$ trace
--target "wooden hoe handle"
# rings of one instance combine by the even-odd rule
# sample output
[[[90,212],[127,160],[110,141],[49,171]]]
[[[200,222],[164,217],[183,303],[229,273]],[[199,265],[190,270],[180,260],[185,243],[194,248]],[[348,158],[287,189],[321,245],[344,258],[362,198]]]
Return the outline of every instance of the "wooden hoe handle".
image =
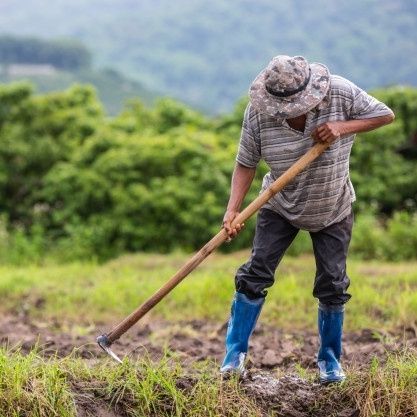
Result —
[[[171,277],[169,281],[165,284],[153,295],[115,327],[106,336],[110,344],[118,339],[168,294],[206,258],[228,238],[226,231],[222,229],[196,253]],[[329,144],[325,143],[317,143],[303,156],[286,171],[265,190],[240,213],[232,222],[232,226],[243,223],[255,213],[270,199],[281,190],[313,161],[325,151]]]

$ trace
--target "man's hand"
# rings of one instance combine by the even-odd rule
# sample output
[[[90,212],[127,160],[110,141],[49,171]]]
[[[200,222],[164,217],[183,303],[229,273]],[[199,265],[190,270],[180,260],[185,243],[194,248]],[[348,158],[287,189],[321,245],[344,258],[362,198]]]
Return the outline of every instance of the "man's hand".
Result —
[[[344,122],[342,121],[340,122],[336,121],[334,122],[327,122],[319,126],[313,131],[311,135],[316,142],[325,143],[332,143],[346,133],[343,128]]]
[[[235,210],[227,209],[223,219],[223,227],[227,233],[229,237],[228,236],[227,242],[230,242],[241,230],[244,226],[244,224],[237,224],[233,229],[231,226],[232,221],[236,218],[239,213],[239,212]]]

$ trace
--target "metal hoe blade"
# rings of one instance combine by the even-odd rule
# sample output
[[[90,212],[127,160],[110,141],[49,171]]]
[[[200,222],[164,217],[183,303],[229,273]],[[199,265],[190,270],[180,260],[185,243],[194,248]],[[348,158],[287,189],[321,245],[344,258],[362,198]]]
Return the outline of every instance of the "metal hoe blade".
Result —
[[[122,360],[110,349],[111,343],[106,334],[102,334],[104,335],[99,336],[96,341],[97,341],[98,345],[110,356],[116,361],[119,363],[122,363]]]

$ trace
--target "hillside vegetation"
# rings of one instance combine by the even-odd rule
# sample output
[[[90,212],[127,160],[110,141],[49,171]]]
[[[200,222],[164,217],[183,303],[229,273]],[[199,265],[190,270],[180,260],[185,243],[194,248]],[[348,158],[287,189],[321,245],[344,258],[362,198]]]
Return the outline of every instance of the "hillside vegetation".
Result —
[[[311,60],[325,62],[334,73],[340,73],[367,89],[401,83],[417,85],[417,3],[413,0],[356,0],[340,2],[329,0],[318,0],[313,3],[307,0],[260,0],[255,2],[247,0],[226,1],[162,0],[99,0],[57,0],[51,3],[44,0],[26,0],[23,13],[20,3],[10,0],[2,0],[0,7],[0,25],[3,32],[32,35],[48,38],[73,37],[82,41],[93,51],[99,66],[115,66],[127,75],[136,77],[149,89],[170,95],[213,113],[230,110],[237,98],[245,94],[251,81],[273,56],[281,53],[306,55]]]
[[[64,92],[45,95],[33,95],[30,85],[17,84],[0,87],[1,112],[0,117],[0,199],[2,234],[0,259],[21,263],[25,260],[39,261],[47,254],[52,257],[70,259],[94,257],[105,259],[129,251],[171,251],[176,249],[195,250],[218,231],[227,201],[245,101],[239,102],[234,112],[217,119],[209,118],[173,100],[165,99],[148,108],[138,101],[132,102],[115,118],[107,118],[91,87],[75,86]],[[356,232],[352,247],[353,252],[363,257],[398,260],[415,258],[417,253],[417,161],[400,152],[416,130],[417,93],[415,89],[393,88],[376,93],[397,113],[396,122],[382,129],[359,136],[353,149],[351,177],[358,193]],[[251,243],[253,222],[248,222],[247,229],[229,248],[248,247]],[[261,165],[247,201],[256,197],[266,167]],[[294,253],[309,251],[311,247],[307,236],[302,234],[294,247]]]

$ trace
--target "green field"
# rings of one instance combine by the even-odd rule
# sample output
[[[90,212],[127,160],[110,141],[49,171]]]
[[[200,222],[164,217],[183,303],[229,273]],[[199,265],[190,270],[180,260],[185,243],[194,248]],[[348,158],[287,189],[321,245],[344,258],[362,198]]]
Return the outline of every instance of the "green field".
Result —
[[[342,415],[336,413],[359,409],[362,416],[417,416],[417,364],[415,347],[404,345],[381,354],[368,354],[366,363],[358,364],[347,362],[348,382],[338,387],[323,388],[315,384],[315,369],[299,362],[275,367],[267,372],[253,368],[249,380],[222,382],[218,376],[216,359],[208,353],[206,360],[183,356],[150,334],[163,353],[156,361],[152,354],[130,355],[120,367],[102,356],[92,345],[83,348],[84,354],[45,351],[42,339],[37,347],[28,347],[24,343],[8,342],[5,333],[12,320],[17,334],[20,320],[28,324],[27,330],[34,338],[39,328],[58,339],[70,334],[73,340],[83,340],[85,344],[93,342],[97,327],[108,329],[161,286],[187,258],[183,253],[169,255],[140,254],[125,256],[104,264],[78,263],[21,267],[5,266],[0,267],[0,309],[3,314],[0,355],[0,415],[5,417],[30,416],[82,416],[87,415],[112,416],[243,416],[286,415],[289,405],[295,410],[303,408],[297,416]],[[399,336],[406,329],[415,329],[417,313],[417,263],[382,263],[351,261],[348,270],[351,280],[352,299],[348,304],[346,316],[346,333],[355,335],[367,329],[381,339]],[[226,320],[233,291],[233,273],[246,258],[249,252],[243,251],[228,255],[214,255],[169,295],[143,322],[164,323],[164,333],[193,333],[190,323],[198,321],[218,329]],[[309,256],[294,258],[286,257],[277,272],[277,283],[270,291],[260,324],[266,329],[277,329],[287,334],[315,334],[316,302],[311,295],[314,272],[314,258]],[[286,391],[275,381],[286,381],[281,378],[292,378]],[[291,384],[296,384],[296,392],[287,403],[284,397],[293,389]],[[274,386],[277,391],[272,398],[265,394]],[[140,323],[129,334],[140,330],[145,325]],[[266,350],[274,346],[260,346]]]
[[[1,310],[14,310],[22,306],[22,300],[32,316],[38,318],[86,324],[114,321],[125,316],[161,286],[186,260],[187,256],[182,254],[164,255],[141,254],[137,255],[127,255],[101,265],[92,263],[75,263],[60,265],[18,267],[0,266],[0,290]],[[364,262],[352,260],[348,266],[348,273],[351,279],[350,291],[352,298],[347,307],[347,327],[350,331],[365,328],[382,328],[391,330],[412,325],[417,319],[417,262],[399,263]],[[180,320],[199,319],[218,321],[226,321],[234,287],[234,272],[248,257],[248,251],[241,251],[231,255],[215,255],[207,260],[159,305],[150,314],[155,317],[175,322]],[[289,330],[306,328],[313,329],[315,325],[316,302],[311,294],[315,271],[314,258],[310,256],[293,258],[286,257],[277,270],[276,283],[270,290],[262,317],[263,322]]]

